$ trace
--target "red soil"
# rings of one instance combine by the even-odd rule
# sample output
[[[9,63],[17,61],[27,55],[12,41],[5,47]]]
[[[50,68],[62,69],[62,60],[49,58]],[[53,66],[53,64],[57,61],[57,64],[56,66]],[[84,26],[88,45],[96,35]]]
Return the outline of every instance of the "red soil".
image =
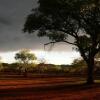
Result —
[[[80,80],[84,80],[83,79],[75,78],[53,77],[55,78],[42,78],[30,79],[24,80],[26,79],[8,79],[0,80],[0,100],[100,100],[100,84],[95,84],[90,86],[80,83],[79,79]]]

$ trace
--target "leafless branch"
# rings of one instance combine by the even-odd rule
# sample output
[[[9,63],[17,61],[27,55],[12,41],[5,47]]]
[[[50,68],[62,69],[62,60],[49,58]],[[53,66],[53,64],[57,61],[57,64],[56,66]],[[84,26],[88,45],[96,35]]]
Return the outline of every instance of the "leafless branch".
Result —
[[[54,46],[55,43],[64,42],[68,44],[70,44],[76,46],[77,46],[77,44],[69,42],[70,41],[62,40],[64,41],[59,41],[51,42],[44,44],[44,48],[45,50],[45,46],[50,45],[48,44],[53,44]]]

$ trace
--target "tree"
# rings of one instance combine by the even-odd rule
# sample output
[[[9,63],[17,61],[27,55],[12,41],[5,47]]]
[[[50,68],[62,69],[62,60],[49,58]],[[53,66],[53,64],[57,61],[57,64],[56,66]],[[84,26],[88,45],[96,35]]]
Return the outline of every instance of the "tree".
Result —
[[[79,66],[84,66],[85,68],[86,64],[85,61],[82,59],[74,59],[73,63],[71,64],[77,67],[77,66],[81,67]]]
[[[0,70],[1,72],[3,68],[4,70],[4,66],[2,64],[2,57],[0,57]]]
[[[98,70],[98,67],[100,70],[100,52],[98,52],[95,57],[95,62],[96,68],[94,69]]]
[[[39,58],[38,60],[39,64],[46,64],[46,59],[44,58]]]
[[[38,7],[32,10],[31,14],[29,14],[24,25],[24,32],[35,33],[35,32],[39,34],[36,35],[43,37],[41,36],[47,36],[52,41],[44,45],[53,44],[59,42],[64,42],[70,44],[74,46],[76,50],[78,50],[85,61],[88,67],[87,78],[87,83],[90,84],[94,83],[93,73],[94,67],[94,58],[96,54],[100,51],[100,0],[39,0],[38,3]]]
[[[32,53],[29,52],[31,51],[27,49],[23,49],[25,50],[22,50],[17,53],[16,52],[15,59],[18,60],[20,62],[25,64],[26,62],[27,64],[37,59],[35,55]]]
[[[73,63],[72,64],[72,69],[75,69],[75,72],[82,74],[84,74],[82,73],[86,74],[86,65],[85,61],[81,58],[77,58],[79,59],[74,59]]]
[[[100,52],[98,52],[95,57],[95,60],[98,60],[96,61],[100,60]]]
[[[35,60],[37,59],[35,55],[32,53],[29,52],[31,51],[27,49],[23,49],[25,50],[22,50],[17,53],[16,52],[15,59],[18,60],[21,64],[22,65],[24,66],[24,69],[21,65],[21,68],[23,68],[26,74],[27,70],[27,68],[29,64],[30,63]]]

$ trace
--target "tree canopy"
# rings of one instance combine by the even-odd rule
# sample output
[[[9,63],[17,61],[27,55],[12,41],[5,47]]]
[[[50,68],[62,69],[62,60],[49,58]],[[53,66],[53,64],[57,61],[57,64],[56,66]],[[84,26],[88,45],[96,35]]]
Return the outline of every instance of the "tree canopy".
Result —
[[[17,53],[16,52],[15,59],[24,64],[27,63],[27,64],[37,59],[35,55],[33,53],[29,53],[31,52],[27,49],[23,49],[25,50],[22,50]]]
[[[33,9],[31,14],[28,17],[24,26],[24,30],[25,32],[27,31],[30,33],[35,31],[38,30],[38,36],[45,36],[49,37],[50,41],[51,40],[53,41],[50,43],[63,42],[64,42],[77,46],[83,57],[88,60],[88,56],[91,49],[94,49],[92,55],[93,53],[93,57],[100,49],[100,6],[98,2],[100,1],[96,0],[72,0],[74,1],[66,0],[49,0],[51,1],[45,0],[39,0],[39,6],[37,9]],[[74,41],[68,41],[68,37],[72,36],[70,37],[72,37]]]

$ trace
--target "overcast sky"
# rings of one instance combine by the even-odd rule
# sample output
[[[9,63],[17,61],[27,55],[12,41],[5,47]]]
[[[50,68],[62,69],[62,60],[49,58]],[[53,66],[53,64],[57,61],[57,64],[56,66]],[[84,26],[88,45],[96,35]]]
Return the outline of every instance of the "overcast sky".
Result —
[[[39,38],[35,36],[27,34],[22,32],[23,26],[25,22],[25,20],[27,16],[31,11],[32,8],[36,7],[37,3],[37,1],[35,0],[0,0],[0,52],[9,51],[15,51],[21,48],[29,48],[37,50],[38,49],[43,49],[43,44],[49,41],[47,38]],[[71,48],[68,48],[70,47],[65,45],[59,44],[54,47],[54,50],[71,50]]]
[[[16,51],[23,48],[29,48],[33,50],[44,50],[44,43],[46,43],[50,41],[46,38],[40,38],[36,36],[27,34],[22,32],[23,26],[25,22],[25,20],[28,14],[30,14],[32,8],[36,7],[37,5],[37,1],[35,0],[0,0],[0,52],[7,52]],[[61,52],[70,51],[70,52],[72,51],[71,46],[65,44],[59,43],[61,44],[56,44],[53,49],[53,51],[58,52],[58,51]]]

